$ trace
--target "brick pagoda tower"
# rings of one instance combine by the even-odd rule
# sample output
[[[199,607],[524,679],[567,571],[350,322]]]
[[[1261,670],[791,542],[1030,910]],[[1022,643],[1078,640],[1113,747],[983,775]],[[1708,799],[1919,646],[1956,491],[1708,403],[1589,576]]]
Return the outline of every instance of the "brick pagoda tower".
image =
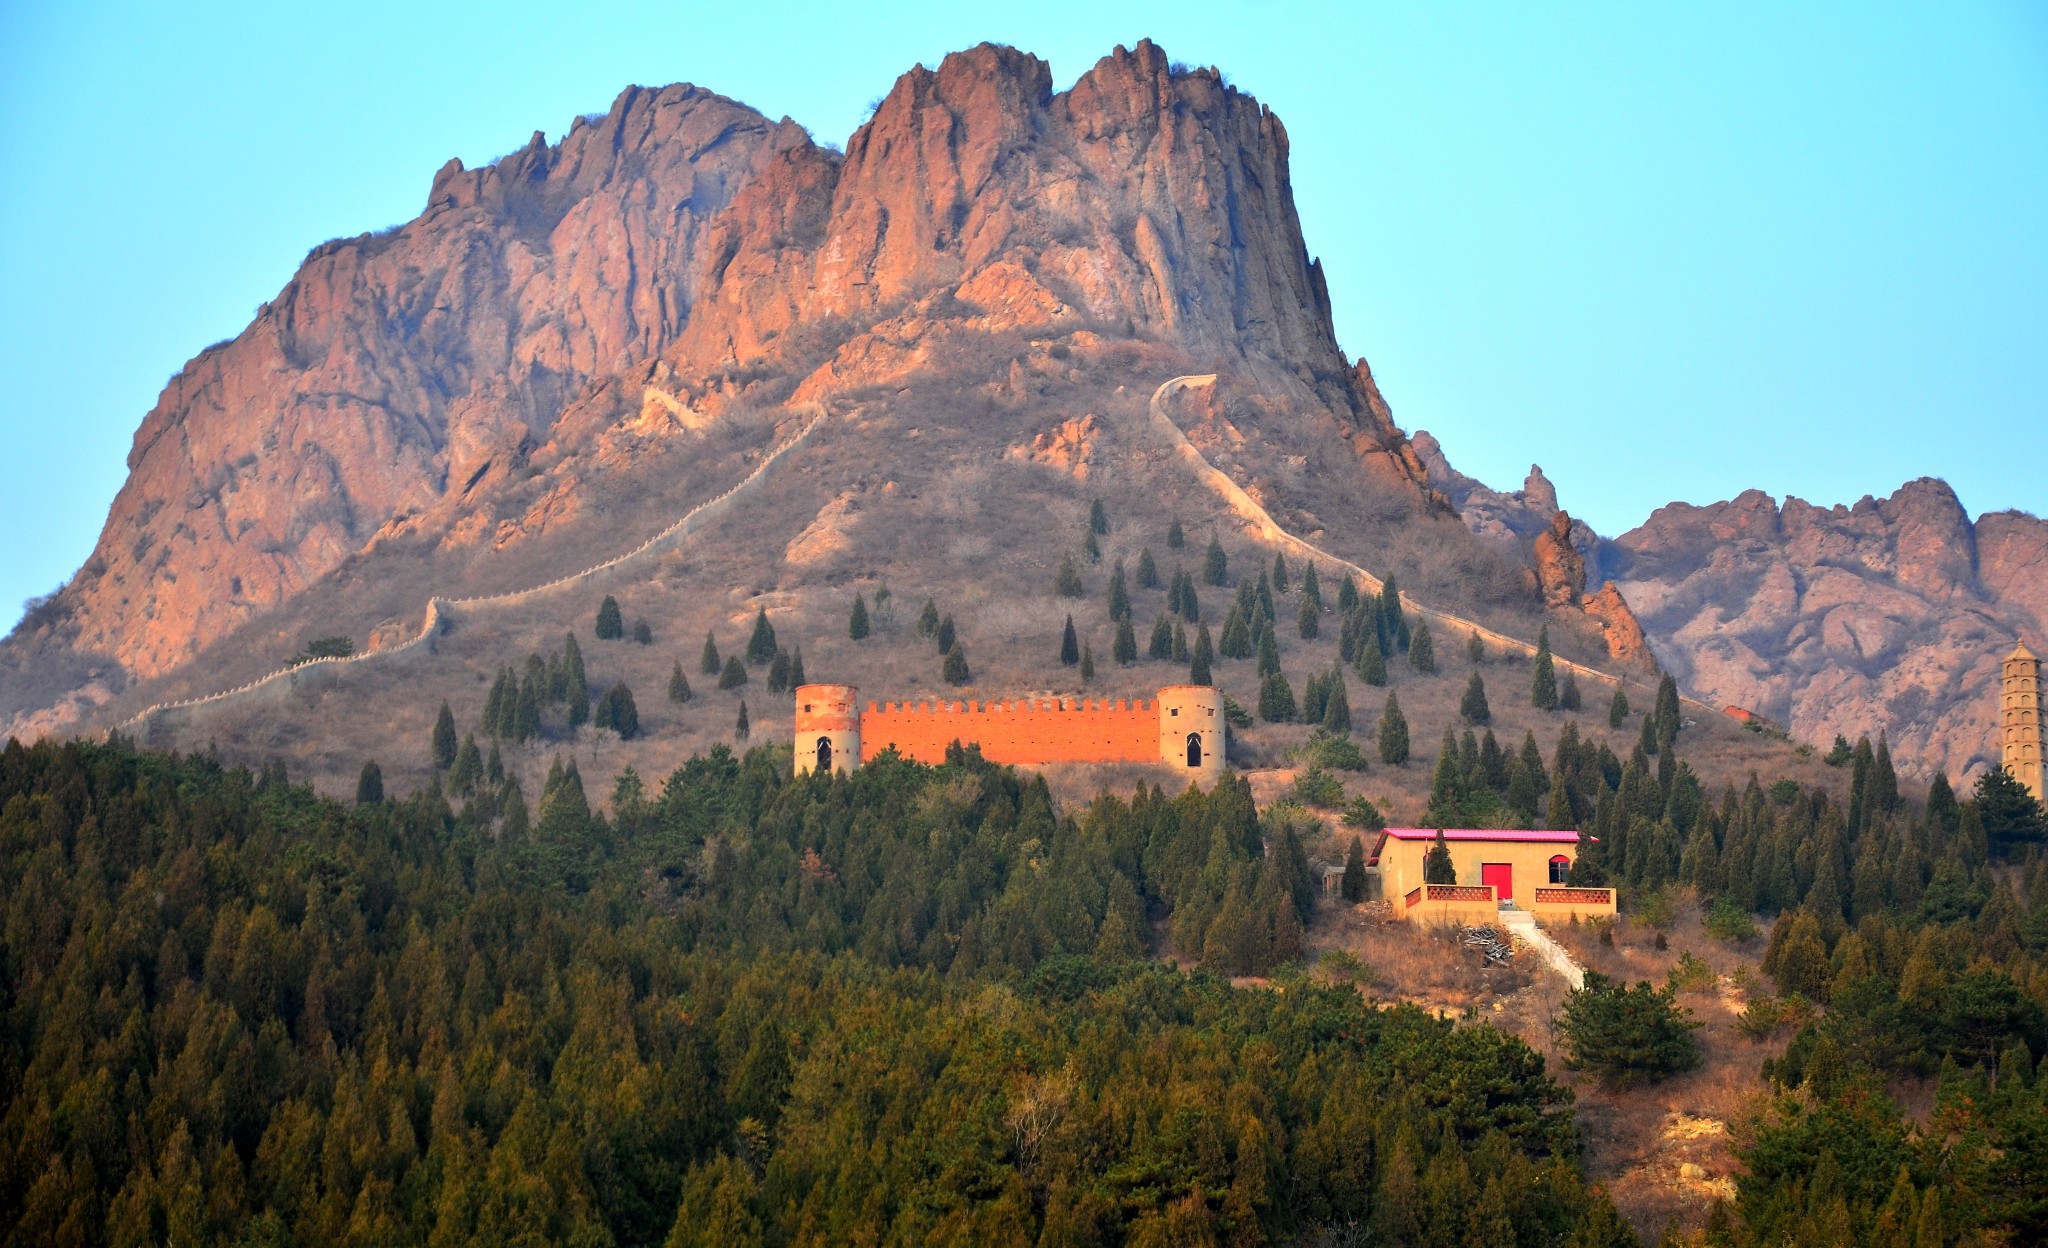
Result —
[[[2006,770],[2022,783],[2037,800],[2048,800],[2048,773],[2044,773],[2043,731],[2040,671],[2040,661],[2022,642],[2003,660],[2001,690],[2001,759]]]

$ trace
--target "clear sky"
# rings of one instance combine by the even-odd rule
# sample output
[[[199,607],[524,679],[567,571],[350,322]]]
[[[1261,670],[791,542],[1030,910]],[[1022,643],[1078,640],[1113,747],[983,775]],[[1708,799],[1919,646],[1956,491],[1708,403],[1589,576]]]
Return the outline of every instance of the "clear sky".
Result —
[[[1061,88],[1116,44],[1151,36],[1178,60],[1217,66],[1280,114],[1291,135],[1295,191],[1310,246],[1326,263],[1342,345],[1369,358],[1402,426],[1433,430],[1461,469],[1506,489],[1540,461],[1568,509],[1615,535],[1667,501],[1713,502],[1752,487],[1822,503],[1851,502],[1924,474],[1946,477],[1972,513],[2015,507],[2048,514],[2048,13],[2040,0],[1941,4],[1522,4],[1036,3],[753,4],[111,3],[0,0],[0,495],[0,615],[67,578],[91,550],[138,422],[185,359],[240,330],[317,242],[410,219],[449,155],[475,166],[606,106],[624,85],[693,81],[842,142],[900,71],[985,39],[1046,57]]]

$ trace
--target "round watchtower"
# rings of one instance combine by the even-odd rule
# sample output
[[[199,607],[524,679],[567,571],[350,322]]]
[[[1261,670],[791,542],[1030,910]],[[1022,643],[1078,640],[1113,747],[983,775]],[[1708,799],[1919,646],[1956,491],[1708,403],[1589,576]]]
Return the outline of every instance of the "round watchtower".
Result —
[[[1182,685],[1162,688],[1158,694],[1160,760],[1168,767],[1208,782],[1220,777],[1225,768],[1225,725],[1222,694],[1210,686]]]
[[[832,684],[806,684],[795,689],[795,727],[794,771],[798,776],[818,770],[849,772],[859,765],[861,755],[860,718],[856,686]]]

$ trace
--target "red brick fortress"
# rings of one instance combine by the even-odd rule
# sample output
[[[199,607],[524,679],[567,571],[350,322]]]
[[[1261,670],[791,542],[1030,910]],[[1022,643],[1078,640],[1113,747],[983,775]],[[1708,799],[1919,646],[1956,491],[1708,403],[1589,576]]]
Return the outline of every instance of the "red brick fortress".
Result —
[[[1207,686],[1169,686],[1151,700],[1096,699],[952,700],[869,703],[860,711],[857,688],[843,685],[805,685],[795,692],[795,770],[800,774],[820,769],[847,770],[891,747],[905,757],[928,763],[940,763],[952,742],[977,745],[988,760],[1015,765],[1133,762],[1163,765],[1210,780],[1224,768],[1224,727],[1221,695]]]

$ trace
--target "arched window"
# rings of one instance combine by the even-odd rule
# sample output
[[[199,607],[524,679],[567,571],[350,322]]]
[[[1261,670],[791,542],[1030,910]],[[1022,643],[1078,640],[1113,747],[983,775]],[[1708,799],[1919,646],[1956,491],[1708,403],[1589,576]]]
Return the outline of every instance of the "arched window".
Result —
[[[830,771],[832,766],[832,746],[829,738],[821,736],[817,741],[816,750],[816,768],[821,771]]]
[[[1186,746],[1187,765],[1191,768],[1199,768],[1202,764],[1202,747],[1201,736],[1199,732],[1192,732],[1187,735]]]
[[[1552,856],[1549,862],[1549,882],[1554,885],[1561,885],[1567,882],[1571,864],[1570,857],[1560,854]]]

